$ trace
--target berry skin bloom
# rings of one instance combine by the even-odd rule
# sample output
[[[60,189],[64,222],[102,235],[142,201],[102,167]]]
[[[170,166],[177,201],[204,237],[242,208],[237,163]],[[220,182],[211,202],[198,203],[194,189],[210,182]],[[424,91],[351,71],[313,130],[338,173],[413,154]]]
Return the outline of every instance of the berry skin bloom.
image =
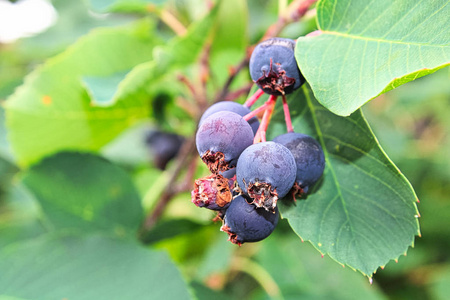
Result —
[[[288,39],[275,37],[264,41],[256,46],[251,56],[249,64],[250,74],[253,81],[266,93],[273,95],[285,95],[291,93],[302,85],[305,81],[299,69],[294,55],[295,41]]]
[[[199,128],[196,135],[196,144],[199,155],[206,164],[212,173],[216,173],[226,171],[235,167],[238,159],[243,150],[253,143],[254,134],[252,129],[248,122],[244,120],[241,116],[235,113],[227,111],[221,111],[211,115],[205,119]]]
[[[263,207],[267,210],[274,211],[278,198],[284,197],[290,190],[294,184],[296,173],[296,166],[294,158],[289,150],[281,144],[269,141],[254,144],[244,150],[239,158],[236,170],[237,182],[241,190],[252,199],[254,204],[258,207]]]
[[[227,232],[229,236],[229,239],[232,243],[240,245],[246,242],[256,242],[264,239],[272,233],[278,223],[279,213],[277,207],[272,213],[262,208],[258,208],[253,204],[247,202],[246,198],[242,194],[233,199],[225,214],[221,231]]]
[[[305,134],[291,132],[275,137],[273,141],[281,144],[290,150],[294,157],[297,166],[296,177],[296,182],[294,187],[297,194],[307,193],[310,186],[317,182],[322,175],[325,167],[325,159],[323,151],[319,143],[313,138]]]

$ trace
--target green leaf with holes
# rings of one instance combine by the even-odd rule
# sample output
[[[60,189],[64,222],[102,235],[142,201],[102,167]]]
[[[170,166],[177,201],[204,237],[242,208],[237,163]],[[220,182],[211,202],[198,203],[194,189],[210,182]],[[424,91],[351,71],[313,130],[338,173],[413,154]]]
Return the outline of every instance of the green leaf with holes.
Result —
[[[339,263],[360,271],[367,276],[372,276],[378,267],[386,265],[390,260],[396,259],[407,251],[408,247],[413,245],[415,236],[419,234],[418,212],[416,204],[417,198],[409,182],[385,154],[360,111],[356,111],[349,117],[342,117],[334,115],[316,101],[305,86],[289,97],[289,101],[295,131],[311,135],[321,143],[326,157],[326,167],[322,177],[309,191],[306,198],[298,199],[295,203],[291,200],[285,199],[279,202],[281,212],[296,233],[304,240],[310,241],[321,253],[327,254]],[[278,102],[268,135],[269,139],[286,132],[282,105]]]
[[[317,3],[317,21],[319,34],[299,38],[297,42],[296,57],[300,69],[311,86],[315,96],[319,102],[335,114],[347,116],[372,99],[403,84],[434,72],[450,64],[450,32],[448,28],[448,18],[450,14],[450,3],[445,0],[418,1],[414,0],[378,0],[366,1],[344,0],[323,0]]]
[[[49,227],[55,230],[70,230],[84,233],[97,232],[105,232],[119,236],[128,235],[134,237],[142,219],[143,213],[139,195],[127,173],[117,166],[100,157],[85,153],[62,152],[43,160],[37,165],[33,166],[23,174],[23,182],[39,203]]]
[[[102,100],[90,98],[100,95],[99,88],[92,84],[92,78],[105,78],[102,86],[106,90],[110,85],[104,84],[107,79],[128,71],[135,66],[152,58],[152,51],[158,39],[151,35],[154,24],[146,19],[126,27],[98,29],[85,36],[64,52],[49,60],[26,77],[25,82],[6,102],[6,117],[10,143],[20,164],[24,166],[37,161],[42,157],[66,149],[89,150],[97,150],[138,120],[148,116],[148,95],[141,93],[135,93],[114,99],[107,108],[97,104]],[[101,94],[109,97],[114,91],[107,90]]]

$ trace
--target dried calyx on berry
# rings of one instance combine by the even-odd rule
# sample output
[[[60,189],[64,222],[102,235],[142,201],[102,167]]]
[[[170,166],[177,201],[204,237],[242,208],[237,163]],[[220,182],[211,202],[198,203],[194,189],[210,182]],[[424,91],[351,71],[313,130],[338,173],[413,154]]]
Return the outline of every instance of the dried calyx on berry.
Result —
[[[196,136],[196,144],[199,155],[206,164],[212,173],[216,173],[226,171],[235,167],[238,159],[243,150],[253,143],[254,134],[252,129],[248,122],[241,116],[235,113],[227,111],[220,111],[211,115],[204,120],[198,130]]]
[[[211,174],[211,175],[195,180],[194,185],[194,189],[191,193],[191,197],[192,201],[196,206],[200,207],[204,207],[208,209],[215,210],[221,210],[226,209],[229,205],[232,199],[232,191],[234,184],[234,180],[225,178],[221,175],[217,174]]]
[[[283,95],[291,93],[302,85],[305,81],[297,65],[294,51],[296,42],[290,39],[276,37],[264,41],[256,46],[251,56],[249,64],[250,74],[253,81],[266,93],[273,95]]]
[[[289,191],[294,184],[296,173],[296,167],[294,158],[289,150],[280,144],[271,141],[254,144],[243,151],[239,158],[236,170],[237,183],[243,192],[251,198],[254,204],[258,207],[262,207],[268,211],[274,212],[278,198],[284,197]]]

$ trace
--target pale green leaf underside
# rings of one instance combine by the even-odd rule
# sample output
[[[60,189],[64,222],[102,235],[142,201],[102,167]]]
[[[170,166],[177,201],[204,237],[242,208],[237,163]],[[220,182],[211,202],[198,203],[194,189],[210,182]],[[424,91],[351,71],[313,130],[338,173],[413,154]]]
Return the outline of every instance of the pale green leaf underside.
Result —
[[[297,40],[296,56],[300,69],[311,86],[316,97],[326,108],[339,115],[349,115],[369,100],[402,84],[434,72],[450,64],[450,32],[448,28],[448,20],[450,13],[450,2],[446,0],[380,0],[362,1],[322,0],[317,5],[317,20],[321,35],[301,37]]]
[[[149,35],[152,25],[147,20],[128,27],[96,30],[84,37],[64,52],[48,61],[29,75],[23,84],[6,102],[7,125],[9,130],[9,139],[20,164],[25,165],[36,161],[42,157],[64,149],[98,150],[104,145],[137,120],[145,117],[148,113],[147,96],[135,93],[115,100],[114,105],[107,107],[98,107],[92,100],[86,86],[82,81],[82,77],[108,77],[121,72],[125,72],[137,65],[151,59],[151,53],[157,39]]]
[[[14,299],[19,298],[40,300],[57,299],[165,299],[190,299],[189,292],[179,272],[165,253],[149,250],[133,242],[105,237],[97,236],[79,237],[71,236],[61,237],[43,236],[38,239],[11,245],[0,250],[0,269],[2,273],[0,277],[0,295],[7,299]]]
[[[292,228],[302,239],[310,241],[321,253],[329,255],[338,262],[356,269],[369,276],[380,266],[384,266],[389,260],[398,258],[402,254],[413,244],[415,235],[419,234],[419,226],[417,218],[416,196],[409,183],[382,150],[360,111],[354,113],[346,118],[337,116],[331,113],[312,98],[306,97],[300,91],[289,97],[295,131],[311,135],[321,143],[325,153],[326,165],[323,177],[308,193],[306,200],[300,199],[294,204],[289,201],[280,201],[280,209],[283,217],[287,218]],[[282,109],[278,106],[275,114],[270,137],[286,132]]]
[[[83,76],[82,79],[83,84],[84,84],[94,106],[109,106],[114,104],[113,99],[116,92],[119,84],[124,78],[129,71],[125,71],[123,72],[115,73],[111,75],[107,76]]]

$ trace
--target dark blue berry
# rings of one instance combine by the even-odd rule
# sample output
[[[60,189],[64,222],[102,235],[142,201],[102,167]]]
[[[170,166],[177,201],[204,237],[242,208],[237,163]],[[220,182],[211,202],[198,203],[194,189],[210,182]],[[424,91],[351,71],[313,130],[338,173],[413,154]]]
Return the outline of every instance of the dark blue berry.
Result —
[[[226,171],[236,166],[239,156],[243,150],[253,143],[254,134],[251,127],[248,122],[244,120],[241,116],[235,113],[227,111],[222,111],[213,114],[205,119],[199,128],[196,135],[196,144],[198,152],[212,173]]]
[[[257,208],[254,204],[250,204],[242,194],[233,199],[230,205],[226,211],[221,230],[228,233],[229,239],[232,243],[240,245],[246,242],[256,242],[264,239],[272,233],[278,222],[279,215],[278,208],[275,208],[274,212],[269,212],[262,208]]]
[[[296,166],[294,158],[290,151],[282,145],[274,142],[261,142],[263,143],[253,144],[244,150],[239,158],[236,170],[237,182],[242,191],[250,197],[258,207],[263,207],[267,210],[275,210],[277,199],[285,196],[293,186],[296,174]]]
[[[291,132],[281,135],[274,138],[273,141],[281,144],[290,150],[293,155],[297,165],[296,178],[296,187],[299,194],[307,192],[309,187],[315,183],[322,175],[325,167],[325,160],[322,148],[318,142],[313,138],[304,134]]]
[[[178,153],[180,148],[184,141],[183,137],[179,135],[171,133],[167,133],[156,130],[149,133],[146,138],[146,142],[148,146],[153,157],[153,161],[156,167],[162,170],[166,168],[167,163],[175,157]]]
[[[238,114],[242,116],[242,117],[246,115],[251,112],[250,109],[238,103],[230,101],[222,101],[214,104],[207,109],[203,114],[199,122],[199,127],[205,119],[214,113],[222,111],[230,111]],[[252,117],[248,122],[252,128],[254,135],[257,131],[260,123],[256,117]]]
[[[291,93],[302,85],[305,81],[299,69],[294,55],[295,41],[279,37],[266,40],[256,46],[251,56],[249,66],[251,78],[264,92],[273,95],[282,95]]]

